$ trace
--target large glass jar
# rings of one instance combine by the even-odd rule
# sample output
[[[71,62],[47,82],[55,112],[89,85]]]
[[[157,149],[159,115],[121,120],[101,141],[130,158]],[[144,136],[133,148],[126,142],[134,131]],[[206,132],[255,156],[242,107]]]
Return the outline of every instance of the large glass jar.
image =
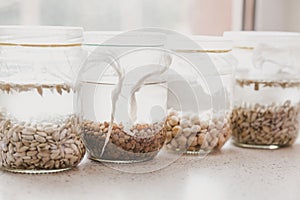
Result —
[[[174,52],[186,58],[194,64],[194,68],[189,67],[190,63],[186,62],[173,60],[173,64],[171,68],[177,71],[177,76],[173,77],[169,83],[168,107],[167,134],[166,149],[174,152],[201,155],[220,149],[231,136],[230,121],[230,117],[232,109],[233,93],[233,78],[235,66],[235,60],[231,53],[232,43],[220,37],[198,36],[194,36],[190,38],[196,44],[189,44],[185,42],[179,43],[174,47],[170,47]]]
[[[165,138],[164,126],[167,98],[167,93],[166,82],[158,76],[162,73],[160,70],[164,70],[165,62],[161,61],[164,55],[158,48],[162,47],[164,36],[159,34],[132,32],[119,34],[106,41],[105,40],[106,35],[101,32],[92,34],[93,44],[89,43],[88,46],[97,46],[90,54],[87,61],[82,68],[78,78],[78,85],[79,91],[77,100],[78,110],[80,117],[82,126],[83,138],[89,154],[90,159],[103,162],[126,163],[139,162],[149,160],[155,157],[164,144]],[[84,40],[87,41],[91,39],[87,38]]]
[[[35,173],[40,173],[62,171],[77,166],[80,162],[85,154],[85,148],[78,131],[78,121],[73,108],[73,97],[76,92],[76,88],[74,88],[74,80],[84,57],[81,47],[82,39],[82,29],[73,27],[34,27],[12,26],[1,26],[0,31],[0,150],[0,164],[2,169],[14,172]]]
[[[286,146],[292,145],[298,136],[299,128],[300,98],[299,88],[300,90],[300,33],[274,32],[225,32],[225,37],[233,39],[235,44],[234,54],[239,61],[238,71],[236,77],[235,91],[236,95],[235,100],[235,105],[231,119],[234,145],[242,147],[273,149]]]

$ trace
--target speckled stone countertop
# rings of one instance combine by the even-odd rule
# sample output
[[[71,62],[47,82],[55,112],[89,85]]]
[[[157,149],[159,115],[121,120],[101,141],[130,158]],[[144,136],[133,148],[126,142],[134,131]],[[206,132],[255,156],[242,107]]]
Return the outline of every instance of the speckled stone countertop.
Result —
[[[182,156],[175,162],[169,166],[157,171],[139,174],[125,173],[108,167],[102,164],[85,159],[81,165],[76,169],[60,173],[36,175],[16,174],[5,172],[1,172],[0,184],[0,200],[28,199],[32,200],[36,199],[43,200],[53,199],[76,200],[102,199],[143,200],[149,199],[154,200],[166,199],[177,200],[190,199],[194,200],[201,199],[228,199],[232,200],[249,199],[270,199],[274,200],[279,199],[300,199],[300,144],[299,140],[294,146],[277,150],[259,150],[243,149],[235,147],[230,143],[225,146],[221,152],[215,153],[208,156],[203,159],[193,156]],[[149,163],[145,162],[145,168],[149,167]]]

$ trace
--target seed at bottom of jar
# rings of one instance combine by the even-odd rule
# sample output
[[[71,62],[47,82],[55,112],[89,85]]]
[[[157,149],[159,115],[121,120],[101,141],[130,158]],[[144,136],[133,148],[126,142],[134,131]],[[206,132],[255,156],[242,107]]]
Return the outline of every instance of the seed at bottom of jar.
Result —
[[[163,123],[145,124],[138,124],[133,126],[130,130],[132,134],[126,133],[122,124],[113,124],[112,131],[109,140],[108,144],[107,144],[103,153],[102,152],[108,132],[109,128],[109,123],[105,122],[104,123],[100,123],[89,121],[85,121],[83,124],[83,136],[86,146],[90,153],[93,158],[98,159],[115,161],[133,161],[146,160],[151,159],[156,156],[159,151],[162,147],[165,141],[165,132],[163,127]]]
[[[292,105],[290,101],[288,100],[281,104],[274,104],[266,105],[258,104],[246,106],[238,106],[234,108],[232,113],[231,120],[231,124],[234,142],[238,144],[259,145],[268,145],[287,146],[292,145],[295,141],[298,135],[299,129],[299,118],[300,108],[299,104]]]
[[[78,134],[77,128],[75,127],[76,121],[75,123],[76,118],[74,116],[70,116],[60,124],[50,122],[46,124],[43,123],[39,124],[19,123],[12,122],[10,119],[1,120],[0,125],[0,164],[3,169],[14,171],[30,170],[34,171],[43,170],[55,171],[55,170],[71,168],[77,166],[83,158],[85,154],[85,148],[82,140]]]
[[[189,153],[194,152],[196,153],[202,150],[208,152],[214,150],[221,149],[225,142],[230,138],[231,134],[230,124],[229,121],[229,117],[224,118],[224,117],[215,118],[211,120],[202,119],[197,115],[189,115],[181,116],[176,112],[172,112],[172,114],[168,116],[167,121],[167,131],[166,148],[170,150],[184,153],[189,152]]]

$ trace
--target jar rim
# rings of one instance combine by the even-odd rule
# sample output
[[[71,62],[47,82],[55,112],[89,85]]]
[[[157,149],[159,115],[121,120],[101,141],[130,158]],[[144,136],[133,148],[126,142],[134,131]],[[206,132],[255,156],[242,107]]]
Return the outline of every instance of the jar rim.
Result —
[[[299,38],[300,34],[299,32],[294,32],[276,31],[225,31],[223,35],[228,39],[232,38],[233,39],[271,39],[280,38],[295,37]]]
[[[230,39],[234,42],[235,46],[240,47],[244,47],[253,48],[259,44],[263,43],[272,45],[281,46],[295,47],[299,46],[300,40],[300,33],[298,32],[291,32],[269,31],[225,31],[223,35],[225,38]]]
[[[83,28],[79,27],[59,26],[30,26],[14,25],[10,26],[9,24],[4,26],[0,26],[0,45],[19,46],[53,46],[77,44],[81,44],[83,39]]]
[[[176,52],[195,53],[226,53],[231,51],[233,46],[232,45],[232,41],[223,37],[218,36],[196,35],[188,35],[184,37],[175,35],[169,35],[168,38],[168,48]]]
[[[124,47],[160,47],[164,45],[165,41],[165,35],[161,33],[148,32],[144,31],[131,31],[127,32],[113,31],[87,31],[83,33],[84,37],[84,40],[83,45],[89,46],[93,46]]]

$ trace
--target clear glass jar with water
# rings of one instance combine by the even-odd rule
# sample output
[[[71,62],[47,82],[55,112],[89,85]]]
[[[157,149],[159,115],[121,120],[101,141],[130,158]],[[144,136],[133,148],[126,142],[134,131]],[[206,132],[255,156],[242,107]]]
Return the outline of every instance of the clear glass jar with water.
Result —
[[[79,134],[78,120],[75,114],[73,106],[73,100],[76,89],[74,86],[74,80],[85,55],[84,54],[81,47],[82,39],[82,29],[73,27],[34,27],[12,26],[2,26],[0,30],[0,150],[0,165],[2,169],[15,172],[34,173],[38,173],[62,171],[77,166],[85,155],[85,148]]]
[[[169,151],[186,154],[203,155],[221,149],[231,136],[230,121],[233,99],[233,80],[236,62],[234,57],[231,55],[232,45],[231,41],[223,39],[222,37],[204,36],[191,36],[190,40],[194,42],[189,42],[185,40],[171,38],[172,44],[167,44],[169,49],[192,62],[193,67],[190,67],[191,62],[185,62],[182,60],[173,60],[171,67],[177,72],[175,76],[170,79],[168,86],[168,116],[166,124],[167,133],[166,148]]]
[[[295,141],[299,132],[300,96],[300,80],[299,78],[300,70],[299,66],[300,62],[300,34],[288,32],[226,32],[225,37],[234,41],[234,55],[239,61],[235,84],[235,100],[233,112],[231,118],[231,123],[233,135],[233,143],[238,146],[252,148],[275,149],[292,145]]]
[[[165,141],[165,132],[164,127],[167,98],[167,88],[166,81],[160,78],[160,74],[167,69],[164,59],[164,54],[158,49],[163,46],[164,36],[160,34],[137,32],[133,31],[127,33],[108,35],[102,32],[94,32],[91,34],[85,34],[87,43],[84,45],[90,53],[87,61],[82,68],[77,81],[79,91],[77,99],[78,111],[81,119],[83,138],[89,154],[89,158],[97,161],[119,163],[128,163],[139,162],[153,159],[158,153],[162,147]]]

